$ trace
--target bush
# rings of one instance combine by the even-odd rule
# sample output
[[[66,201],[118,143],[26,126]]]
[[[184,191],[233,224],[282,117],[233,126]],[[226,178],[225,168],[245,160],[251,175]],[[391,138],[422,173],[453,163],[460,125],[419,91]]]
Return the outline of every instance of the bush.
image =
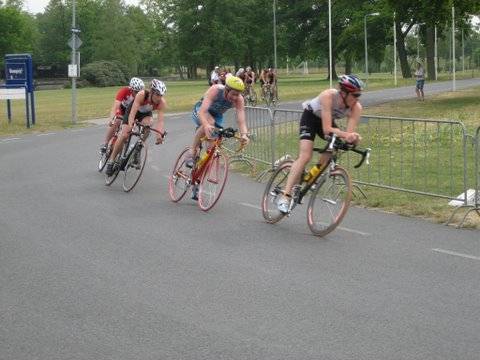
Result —
[[[81,79],[87,81],[94,86],[103,87],[121,85],[128,83],[130,77],[128,73],[128,69],[124,65],[117,61],[96,61],[88,64],[81,69]]]

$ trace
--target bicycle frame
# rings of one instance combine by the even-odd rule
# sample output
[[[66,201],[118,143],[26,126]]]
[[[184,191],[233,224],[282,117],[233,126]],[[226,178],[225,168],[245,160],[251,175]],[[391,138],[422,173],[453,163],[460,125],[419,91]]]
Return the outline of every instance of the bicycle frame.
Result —
[[[213,157],[213,156],[218,150],[223,140],[223,136],[218,136],[220,137],[216,138],[206,151],[206,157],[202,162],[202,163],[199,167],[195,166],[192,170],[191,177],[191,182],[194,184],[200,181],[201,177],[202,177],[203,173]]]
[[[323,167],[319,159],[315,165],[321,169],[317,175],[307,181],[304,180],[302,175],[300,183],[296,186],[300,186],[299,192],[292,194],[294,199],[292,209],[298,204],[302,204],[303,197],[308,193],[308,191],[318,185],[318,180],[330,170],[334,170],[337,164],[337,158],[340,150],[350,150],[362,155],[362,158],[358,164],[353,167],[357,168],[360,167],[366,158],[368,164],[369,159],[370,149],[362,150],[356,149],[350,145],[343,143],[337,143],[337,136],[333,135],[330,141],[324,149],[316,148],[312,149],[320,154],[327,153],[329,156],[328,162]]]

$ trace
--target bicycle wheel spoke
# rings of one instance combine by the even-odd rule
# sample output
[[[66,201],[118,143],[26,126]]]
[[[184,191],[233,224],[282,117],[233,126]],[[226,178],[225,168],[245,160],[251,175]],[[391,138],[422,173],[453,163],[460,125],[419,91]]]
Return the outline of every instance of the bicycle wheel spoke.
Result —
[[[142,142],[135,144],[135,147],[130,154],[124,169],[124,173],[123,188],[125,192],[129,192],[135,187],[139,180],[143,172],[146,163],[147,155],[148,151],[146,145]]]
[[[337,167],[332,171],[324,175],[318,185],[316,190],[312,195],[309,202],[307,214],[307,218],[308,224],[312,232],[316,235],[323,236],[334,230],[342,220],[348,209],[351,198],[351,182],[348,174],[342,167]]]
[[[262,212],[263,216],[267,222],[271,223],[275,223],[282,219],[286,215],[278,210],[278,206],[277,204],[280,197],[283,192],[283,188],[284,188],[291,168],[292,162],[287,162],[279,166],[279,167],[273,174],[266,186],[262,200]]]
[[[181,152],[176,161],[174,165],[173,169],[169,178],[169,193],[170,197],[173,202],[177,202],[181,200],[187,191],[190,183],[190,176],[191,170],[185,165],[190,149],[187,147]]]
[[[207,211],[214,206],[222,194],[228,175],[228,159],[220,153],[212,158],[206,168],[201,180],[199,190],[199,205],[202,210]]]

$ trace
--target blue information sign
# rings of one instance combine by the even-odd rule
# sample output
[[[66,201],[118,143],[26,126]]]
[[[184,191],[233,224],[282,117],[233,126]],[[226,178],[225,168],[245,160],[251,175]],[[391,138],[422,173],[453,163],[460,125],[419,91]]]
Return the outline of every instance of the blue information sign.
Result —
[[[24,87],[30,96],[28,97],[26,102],[27,106],[27,125],[28,123],[28,116],[31,111],[32,124],[35,124],[34,88],[33,75],[33,66],[31,54],[5,54],[5,72],[6,86],[7,88]],[[8,105],[9,107],[9,102],[7,99]]]

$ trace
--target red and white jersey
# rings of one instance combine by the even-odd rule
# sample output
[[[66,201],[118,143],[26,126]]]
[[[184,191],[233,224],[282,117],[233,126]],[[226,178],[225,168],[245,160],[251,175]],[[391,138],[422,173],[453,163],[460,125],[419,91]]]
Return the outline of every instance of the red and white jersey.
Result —
[[[117,115],[124,115],[128,107],[133,103],[135,96],[135,95],[131,89],[127,86],[126,87],[122,87],[117,93],[115,99],[121,103],[119,111],[118,110]]]
[[[144,100],[140,106],[138,110],[138,112],[143,113],[147,113],[152,112],[152,111],[161,109],[162,105],[163,102],[161,101],[157,104],[153,103],[150,98],[149,93],[146,89],[145,91],[145,95]]]

